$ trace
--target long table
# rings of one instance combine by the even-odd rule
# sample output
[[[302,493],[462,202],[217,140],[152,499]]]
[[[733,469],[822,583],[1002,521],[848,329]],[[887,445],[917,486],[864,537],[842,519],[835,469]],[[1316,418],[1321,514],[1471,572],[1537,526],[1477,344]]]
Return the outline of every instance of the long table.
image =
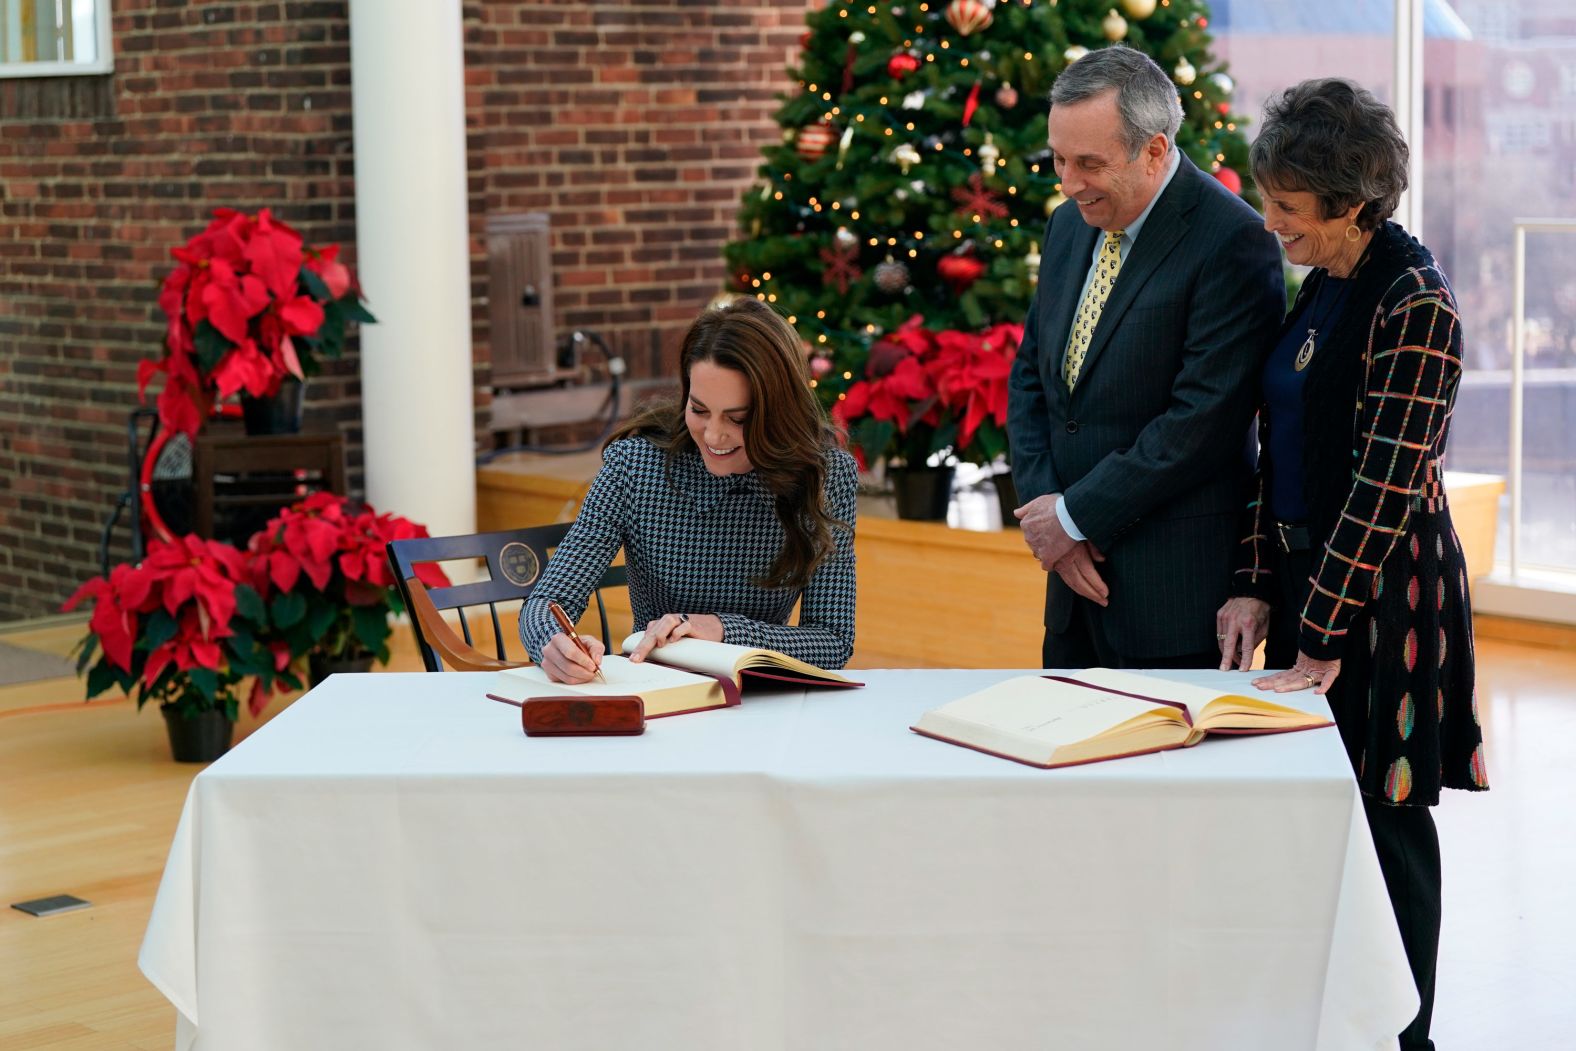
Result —
[[[485,699],[485,674],[338,675],[316,688],[194,779],[172,846],[138,963],[179,1012],[177,1047],[213,1051],[334,1049],[895,1049],[1368,1049],[1392,1042],[1418,1004],[1347,763],[1335,730],[1209,740],[1191,749],[1045,772],[922,737],[906,729],[923,710],[1020,671],[863,671],[864,690],[748,694],[742,707],[652,721],[639,738],[525,738],[515,709]],[[1167,676],[1242,690],[1244,673],[1168,672]],[[1290,701],[1324,712],[1312,693]]]

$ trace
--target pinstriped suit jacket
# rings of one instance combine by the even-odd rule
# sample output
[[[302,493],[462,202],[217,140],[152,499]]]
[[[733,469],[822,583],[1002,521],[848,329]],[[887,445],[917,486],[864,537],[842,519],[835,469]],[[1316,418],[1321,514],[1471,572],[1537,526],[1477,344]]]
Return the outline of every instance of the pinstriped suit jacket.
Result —
[[[1080,529],[1108,558],[1099,568],[1110,590],[1109,607],[1093,609],[1107,635],[1124,655],[1165,657],[1214,649],[1214,614],[1226,597],[1238,519],[1252,466],[1248,438],[1263,363],[1286,307],[1279,248],[1252,208],[1184,157],[1131,249],[1098,323],[1074,391],[1060,377],[1068,335],[1099,230],[1085,224],[1072,201],[1055,210],[1047,226],[1037,289],[1010,378],[1008,429],[1014,480],[1021,501],[1060,492]],[[1048,575],[1045,624],[1053,633],[1066,631],[1076,597],[1054,573]]]

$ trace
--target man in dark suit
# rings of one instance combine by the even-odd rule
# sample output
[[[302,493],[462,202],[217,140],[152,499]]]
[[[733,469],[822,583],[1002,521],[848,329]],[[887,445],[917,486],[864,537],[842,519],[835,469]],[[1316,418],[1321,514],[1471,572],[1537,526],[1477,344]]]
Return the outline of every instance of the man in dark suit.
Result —
[[[1047,132],[1066,202],[1047,223],[1037,289],[1010,379],[1009,440],[1025,541],[1048,572],[1043,667],[1218,667],[1215,612],[1224,600],[1250,468],[1247,439],[1261,368],[1286,306],[1280,252],[1253,209],[1181,154],[1174,144],[1181,117],[1175,84],[1146,54],[1119,45],[1089,53],[1060,74],[1053,88]]]

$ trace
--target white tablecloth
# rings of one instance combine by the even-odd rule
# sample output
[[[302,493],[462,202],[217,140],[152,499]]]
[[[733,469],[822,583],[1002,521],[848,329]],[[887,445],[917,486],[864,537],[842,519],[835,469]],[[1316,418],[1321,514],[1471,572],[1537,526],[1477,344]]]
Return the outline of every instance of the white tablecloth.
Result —
[[[867,689],[748,696],[743,707],[651,721],[644,737],[544,739],[521,735],[517,709],[483,699],[487,677],[440,674],[333,676],[193,781],[138,962],[180,1012],[178,1046],[212,1051],[333,1049],[814,1049],[1369,1049],[1390,1042],[1416,1011],[1416,998],[1337,731],[1207,740],[1196,748],[1045,772],[911,734],[906,728],[925,709],[1018,671],[866,671]],[[1241,673],[1167,673],[1241,689]],[[1311,693],[1292,700],[1323,711]]]

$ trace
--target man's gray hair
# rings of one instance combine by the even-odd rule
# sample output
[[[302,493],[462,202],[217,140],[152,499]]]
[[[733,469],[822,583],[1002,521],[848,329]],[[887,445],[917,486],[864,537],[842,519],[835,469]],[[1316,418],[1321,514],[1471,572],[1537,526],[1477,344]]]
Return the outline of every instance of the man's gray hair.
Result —
[[[1143,147],[1157,134],[1164,134],[1170,147],[1174,149],[1182,114],[1176,87],[1164,71],[1147,55],[1126,45],[1117,44],[1090,52],[1075,61],[1056,78],[1051,91],[1051,106],[1082,102],[1114,89],[1122,123],[1121,138],[1128,151],[1128,160],[1136,159]]]

